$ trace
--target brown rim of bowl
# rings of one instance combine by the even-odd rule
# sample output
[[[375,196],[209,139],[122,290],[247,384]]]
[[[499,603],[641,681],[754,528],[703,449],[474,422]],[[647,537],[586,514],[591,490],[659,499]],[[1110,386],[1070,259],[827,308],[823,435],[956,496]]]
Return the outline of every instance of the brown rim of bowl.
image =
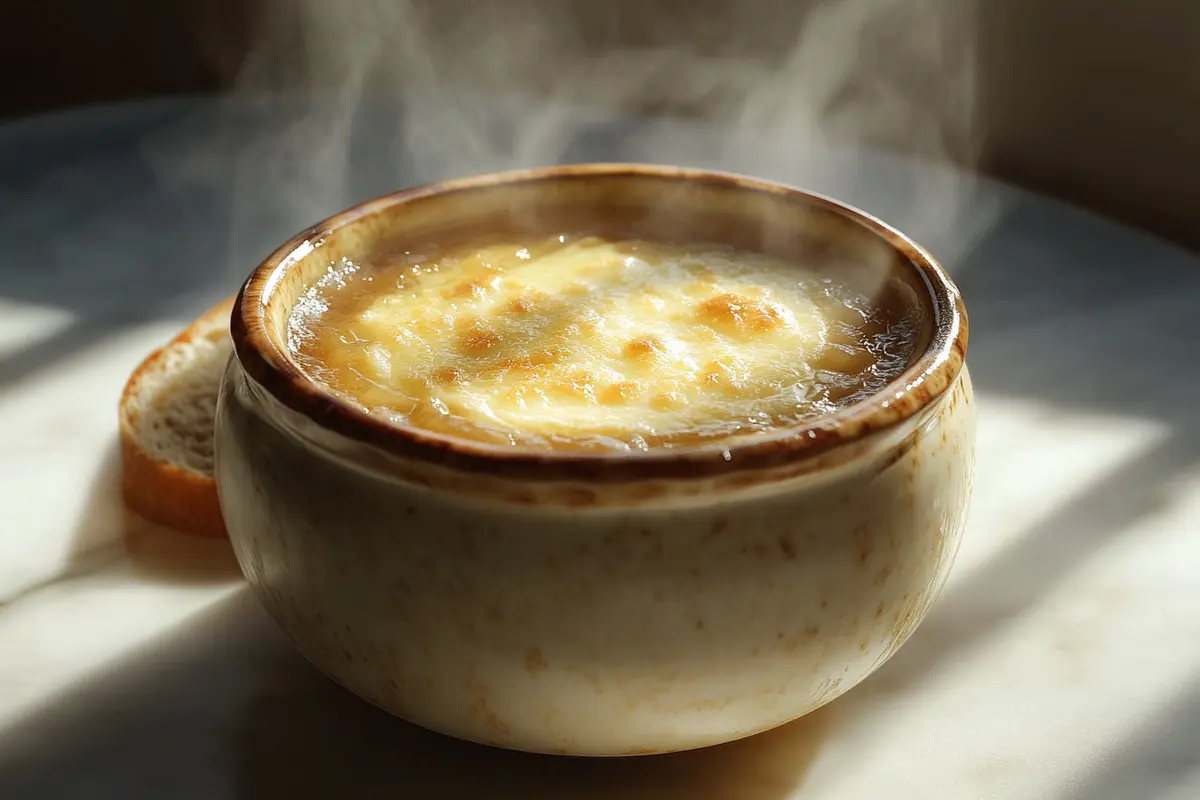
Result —
[[[678,167],[637,164],[580,164],[510,171],[448,180],[408,189],[356,205],[305,230],[284,243],[256,268],[239,293],[230,324],[237,359],[250,378],[286,407],[314,421],[319,427],[399,456],[456,470],[529,480],[618,482],[651,479],[679,479],[774,467],[816,456],[833,448],[889,429],[916,415],[939,398],[956,380],[965,359],[969,324],[959,292],[940,265],[919,245],[878,219],[836,200],[792,187],[730,173]],[[800,198],[852,220],[890,245],[916,269],[929,291],[933,309],[933,334],[924,352],[901,375],[876,394],[829,415],[749,439],[643,452],[594,453],[511,448],[441,435],[426,430],[399,425],[367,413],[342,400],[303,373],[266,333],[264,309],[284,272],[302,257],[295,252],[343,227],[391,207],[434,194],[469,191],[480,187],[600,175],[656,177],[732,185],[747,191]]]

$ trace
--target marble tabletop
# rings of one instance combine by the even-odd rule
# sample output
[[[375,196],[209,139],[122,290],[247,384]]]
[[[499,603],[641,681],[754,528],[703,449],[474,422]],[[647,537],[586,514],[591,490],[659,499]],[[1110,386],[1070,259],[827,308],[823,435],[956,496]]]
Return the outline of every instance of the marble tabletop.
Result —
[[[18,798],[702,798],[852,800],[927,798],[1195,799],[1200,793],[1200,257],[1051,200],[950,170],[867,151],[806,148],[787,138],[559,111],[553,136],[522,137],[520,104],[470,104],[486,146],[458,131],[436,147],[413,136],[413,122],[445,114],[444,100],[360,113],[340,127],[280,105],[180,99],[72,111],[0,126],[0,474],[0,798]],[[843,198],[911,232],[944,261],[962,288],[973,323],[970,359],[982,409],[977,487],[969,530],[950,584],[929,618],[899,654],[859,688],[805,719],[753,739],[691,754],[613,761],[558,759],[500,752],[443,739],[388,717],[333,685],[295,654],[245,590],[227,544],[183,538],[125,514],[116,489],[115,403],[127,371],[190,316],[231,291],[275,242],[353,200],[430,178],[516,164],[603,159],[647,160],[726,168],[795,183]]]

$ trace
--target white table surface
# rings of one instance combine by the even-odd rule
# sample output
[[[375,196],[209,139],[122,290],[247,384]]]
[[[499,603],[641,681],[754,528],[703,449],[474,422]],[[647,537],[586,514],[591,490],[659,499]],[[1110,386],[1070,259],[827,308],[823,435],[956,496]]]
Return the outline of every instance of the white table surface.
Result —
[[[753,740],[679,756],[613,761],[553,759],[486,750],[419,731],[362,703],[318,674],[294,653],[245,590],[227,544],[192,540],[150,527],[123,513],[116,488],[115,403],[124,379],[140,357],[208,303],[230,292],[273,243],[350,201],[430,177],[552,158],[501,149],[425,158],[397,147],[395,115],[356,121],[350,182],[329,189],[321,173],[295,172],[292,196],[277,195],[264,177],[296,160],[264,156],[257,133],[282,130],[279,116],[192,99],[82,110],[0,126],[0,673],[0,798],[637,798],[841,799],[908,798],[1060,798],[1064,800],[1181,800],[1200,796],[1200,258],[1056,202],[963,175],[869,153],[798,153],[795,144],[684,127],[581,120],[552,159],[642,159],[722,167],[801,184],[848,200],[912,233],[945,262],[964,291],[973,326],[969,356],[982,412],[977,486],[968,534],[950,584],[929,618],[897,656],[864,684],[812,716]]]

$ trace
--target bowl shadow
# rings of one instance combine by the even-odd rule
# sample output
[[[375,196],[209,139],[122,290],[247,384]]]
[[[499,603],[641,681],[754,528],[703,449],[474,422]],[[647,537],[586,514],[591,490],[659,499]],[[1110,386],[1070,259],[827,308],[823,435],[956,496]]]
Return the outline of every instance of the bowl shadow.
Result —
[[[10,799],[125,798],[138,796],[263,798],[394,797],[422,799],[486,796],[504,798],[737,798],[741,800],[781,800],[794,795],[836,718],[836,705],[759,736],[726,745],[679,754],[618,759],[579,759],[514,753],[456,741],[409,725],[355,698],[317,672],[294,651],[247,590],[241,590],[52,699],[0,735],[0,796]]]
[[[793,796],[827,733],[831,711],[825,708],[797,721],[749,739],[696,751],[665,755],[603,759],[545,756],[505,751],[453,740],[399,721],[353,697],[290,655],[280,659],[273,674],[289,674],[283,686],[261,693],[247,710],[239,736],[238,797],[298,796],[339,797],[351,792],[364,797],[402,795],[422,799],[481,796],[548,800],[617,798],[778,800]]]
[[[122,497],[119,440],[114,436],[105,449],[88,491],[88,497],[75,528],[65,570],[68,575],[90,570],[124,556],[136,576],[155,582],[203,585],[237,580],[241,574],[228,541],[183,534],[152,523],[126,507]]]

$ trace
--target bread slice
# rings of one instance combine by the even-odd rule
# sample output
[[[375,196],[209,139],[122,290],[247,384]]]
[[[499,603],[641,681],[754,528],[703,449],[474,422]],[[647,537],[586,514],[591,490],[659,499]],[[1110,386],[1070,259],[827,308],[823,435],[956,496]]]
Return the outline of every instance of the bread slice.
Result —
[[[128,379],[119,403],[119,418],[123,500],[128,508],[151,521],[184,533],[209,537],[226,537],[213,474],[214,423],[217,397],[222,375],[233,348],[228,329],[234,301],[231,297],[199,317],[167,345],[150,354]]]

